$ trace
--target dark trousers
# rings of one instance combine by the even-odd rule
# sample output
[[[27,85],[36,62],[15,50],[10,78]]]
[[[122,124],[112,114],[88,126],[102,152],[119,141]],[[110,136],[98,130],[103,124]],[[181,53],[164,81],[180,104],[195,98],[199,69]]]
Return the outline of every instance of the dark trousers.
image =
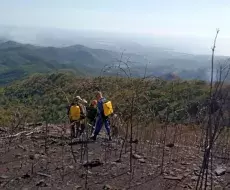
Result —
[[[93,119],[89,120],[89,122],[91,126],[90,134],[91,133],[92,134],[93,133],[95,129],[96,119]]]
[[[105,125],[106,130],[108,135],[110,136],[110,123],[108,118],[105,118],[107,119],[100,117],[102,116],[98,116],[96,120],[96,126],[94,134],[96,136],[98,135],[103,125]]]

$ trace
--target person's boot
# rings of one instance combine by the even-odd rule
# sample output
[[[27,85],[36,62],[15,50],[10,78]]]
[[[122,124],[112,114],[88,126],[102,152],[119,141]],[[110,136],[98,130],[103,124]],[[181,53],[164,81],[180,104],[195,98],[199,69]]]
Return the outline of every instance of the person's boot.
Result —
[[[96,135],[93,135],[89,138],[92,140],[96,141]]]
[[[108,134],[109,138],[109,141],[112,141],[112,138],[110,134]]]
[[[110,135],[109,137],[109,141],[112,141],[112,137]]]

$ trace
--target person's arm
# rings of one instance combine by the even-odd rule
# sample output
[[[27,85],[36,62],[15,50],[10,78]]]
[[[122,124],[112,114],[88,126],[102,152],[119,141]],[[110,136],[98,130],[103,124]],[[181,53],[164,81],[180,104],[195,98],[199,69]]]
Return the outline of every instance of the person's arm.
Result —
[[[86,114],[85,112],[86,112],[83,105],[79,105],[80,109],[80,114],[81,118],[85,118]]]

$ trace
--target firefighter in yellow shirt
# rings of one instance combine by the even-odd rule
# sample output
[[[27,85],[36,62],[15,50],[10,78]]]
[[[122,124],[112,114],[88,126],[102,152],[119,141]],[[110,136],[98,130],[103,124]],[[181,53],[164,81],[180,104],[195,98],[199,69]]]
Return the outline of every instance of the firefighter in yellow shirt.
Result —
[[[71,138],[75,138],[79,135],[81,135],[85,128],[84,120],[86,116],[86,109],[84,105],[82,103],[84,102],[81,98],[80,96],[77,96],[71,104],[69,105],[68,109],[67,114],[69,118],[69,120],[71,124]]]

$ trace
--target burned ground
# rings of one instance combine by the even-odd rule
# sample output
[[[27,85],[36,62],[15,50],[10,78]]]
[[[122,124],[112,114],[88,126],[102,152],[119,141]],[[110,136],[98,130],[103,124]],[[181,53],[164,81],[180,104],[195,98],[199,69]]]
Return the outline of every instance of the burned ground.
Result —
[[[43,126],[24,128],[23,130],[13,134],[6,131],[1,134],[0,161],[0,183],[1,189],[105,189],[195,189],[196,181],[198,177],[203,154],[199,147],[200,137],[196,135],[196,131],[185,126],[159,126],[156,130],[152,131],[152,136],[150,140],[140,140],[136,143],[132,143],[132,150],[129,142],[125,143],[122,150],[123,139],[118,137],[108,142],[103,132],[96,142],[89,141],[80,143],[70,143],[68,125],[59,126],[55,125]],[[223,161],[223,155],[219,154],[219,159],[216,158],[213,167],[213,184],[214,189],[230,188],[228,182],[230,176],[228,166],[228,160]],[[167,136],[167,141],[162,140],[164,136]],[[143,137],[151,132],[139,135]],[[207,186],[210,188],[211,182]]]

